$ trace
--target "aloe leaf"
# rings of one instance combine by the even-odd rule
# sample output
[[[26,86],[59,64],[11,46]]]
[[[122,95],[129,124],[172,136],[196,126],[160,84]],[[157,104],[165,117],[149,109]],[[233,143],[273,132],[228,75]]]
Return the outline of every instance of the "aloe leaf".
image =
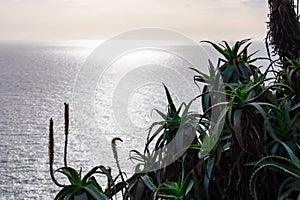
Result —
[[[237,41],[234,45],[232,49],[232,56],[233,54],[236,58],[238,56],[238,52],[240,48],[243,43],[239,41]]]
[[[59,172],[65,175],[66,175],[69,180],[71,184],[76,185],[74,184],[81,185],[81,180],[80,176],[76,170],[70,167],[63,167],[58,169],[57,168],[56,172]]]
[[[288,154],[291,160],[296,162],[300,164],[299,160],[296,155],[295,155],[293,151],[288,145],[283,142],[279,140],[276,142],[278,142],[284,147]]]
[[[81,188],[77,185],[70,185],[65,187],[55,196],[54,200],[65,200],[65,198],[66,196],[71,194],[72,195],[79,191]]]
[[[204,82],[206,82],[206,79],[207,81],[210,77],[206,74],[200,71],[195,68],[189,68],[199,74],[201,75],[197,75],[200,77],[205,80]],[[210,60],[209,61],[210,63]]]
[[[226,67],[226,64],[232,63],[228,61],[230,60],[224,60],[226,59],[219,58],[218,65],[216,65],[221,67],[218,68],[220,69],[224,69],[222,68]],[[225,63],[225,64],[221,66],[220,66],[221,61],[222,62]],[[228,57],[228,59],[229,59],[229,58]]]
[[[232,119],[233,107],[233,103],[231,102],[228,106],[227,118],[229,127],[233,130],[234,130],[234,124],[232,123]]]
[[[216,44],[212,42],[208,41],[200,41],[203,42],[211,44],[219,53],[220,53],[226,58],[230,57],[229,56],[229,53],[227,52]]]
[[[103,190],[101,186],[99,184],[95,178],[95,177],[92,176],[89,180],[89,183],[94,184],[96,186],[99,191],[103,192]]]
[[[168,107],[169,107],[171,112],[174,111],[172,112],[176,112],[177,111],[172,99],[168,89],[163,83],[163,87],[164,86],[167,97],[168,103],[169,104]]]
[[[238,109],[234,112],[233,117],[234,133],[236,137],[238,143],[242,150],[243,148],[244,150],[244,144],[242,132],[242,128],[241,126],[242,122],[242,118],[243,110],[242,109]]]
[[[278,100],[274,94],[271,94],[273,93],[269,90],[267,90],[263,95],[264,98],[272,104],[278,106],[279,103]]]
[[[226,49],[230,54],[231,52],[231,48],[227,42],[228,41],[223,41],[224,45],[225,44]]]
[[[290,178],[286,178],[282,183],[279,188],[278,193],[278,200],[283,200],[288,199],[289,196],[294,192],[300,192],[300,185],[299,187],[300,182],[295,180],[296,179]]]
[[[176,152],[178,152],[182,151],[183,147],[184,135],[184,129],[183,132],[179,129],[176,134],[175,140],[176,146]]]
[[[288,169],[286,165],[283,165],[279,163],[269,163],[265,164],[259,167],[258,169],[262,170],[262,169],[267,167],[270,168],[276,169],[295,178],[299,180],[300,180],[300,178],[299,169],[296,170],[298,171],[293,171],[289,169]]]
[[[240,74],[237,68],[235,71],[237,73],[233,73],[233,81],[234,83],[238,83],[240,80]]]
[[[281,200],[292,199],[287,197],[290,197],[295,191],[299,192],[299,197],[298,195],[297,200],[300,200],[300,190],[298,186],[298,189],[296,186],[292,187],[278,197],[276,198],[279,200]]]
[[[244,44],[251,40],[251,38],[247,38],[242,40],[239,42],[242,44]]]
[[[248,56],[248,61],[246,62],[251,63],[252,63],[258,60],[264,60],[268,58],[259,57],[252,59],[249,58],[251,57],[259,52],[259,50],[258,50],[252,53]]]
[[[156,122],[152,123],[150,127],[149,128],[149,129],[148,133],[147,138],[149,138],[153,128],[159,125],[161,126],[159,127],[164,127],[165,123],[165,121],[159,121],[161,122]]]
[[[190,67],[188,68],[200,74],[201,73],[198,69]]]
[[[230,64],[226,65],[226,67],[223,73],[223,81],[226,83],[228,83],[232,75],[234,70],[232,65],[228,65]]]
[[[290,110],[291,112],[294,111],[298,110],[300,106],[300,103],[297,103],[297,104],[293,106]]]
[[[109,198],[104,194],[100,191],[98,190],[96,186],[92,184],[89,184],[83,187],[83,189],[87,191],[87,193],[91,195],[91,196],[97,200],[108,200]]]
[[[175,191],[178,187],[179,189],[178,183],[174,182],[167,182],[163,184],[165,185],[163,186],[165,186],[169,189],[175,189]],[[164,189],[166,189],[165,187]]]
[[[216,70],[212,62],[210,61],[212,60],[208,60],[209,66],[208,64],[209,72],[210,77],[209,75],[210,80],[215,78],[216,77],[216,73],[217,69]],[[210,81],[209,83],[211,83]]]
[[[157,109],[154,108],[153,110],[154,110],[164,119],[168,118],[167,117],[167,115]]]
[[[177,111],[179,117],[179,113],[180,113],[182,108],[183,108],[184,106],[186,111],[187,109],[186,110],[187,106],[185,102],[181,103]],[[192,99],[192,101],[193,101],[193,100]]]
[[[194,184],[193,180],[190,180],[188,185],[185,190],[185,195],[189,195],[188,194],[191,190],[193,188]]]
[[[249,48],[249,47],[252,43],[253,42],[248,42],[250,43],[247,43],[244,47],[240,52],[239,54],[237,51],[238,56],[239,56]],[[245,42],[245,40],[241,42],[239,48],[244,44],[250,40],[251,39],[247,40]],[[251,55],[253,55],[252,53]]]
[[[157,150],[163,147],[165,140],[166,142],[167,137],[166,133],[162,134],[157,140],[155,146],[155,150]]]
[[[146,146],[147,148],[154,139],[155,138],[156,138],[159,133],[166,127],[164,126],[160,126],[153,134],[149,139],[150,140],[147,140]]]
[[[88,178],[89,178],[94,174],[96,173],[99,168],[99,166],[98,166],[96,167],[95,167],[88,172],[82,179],[82,183],[84,186],[87,182]]]
[[[146,160],[146,156],[138,151],[136,150],[131,150],[130,153],[130,159],[135,158],[133,159],[138,160],[144,162]],[[138,155],[136,156],[132,156],[131,153],[134,153]],[[136,159],[139,158],[141,159]]]
[[[101,165],[102,166],[99,166],[100,169],[106,176],[113,185],[114,186],[115,181],[114,181],[112,176],[111,175],[110,171],[108,169]]]
[[[208,158],[206,166],[206,172],[203,182],[204,186],[205,196],[207,200],[210,200],[209,190],[209,186],[212,175],[215,162],[215,156]]]
[[[278,190],[278,200],[284,200],[286,197],[284,193],[284,191],[286,188],[287,186],[288,188],[291,182],[293,186],[295,183],[295,179],[294,179],[290,177],[282,181]]]
[[[268,122],[268,117],[266,113],[262,107],[262,105],[267,105],[273,107],[274,105],[267,103],[261,103],[253,102],[248,104],[256,108],[263,117],[265,121],[266,119]]]
[[[157,188],[153,183],[151,179],[148,175],[144,175],[146,176],[142,176],[141,178],[145,184],[150,190],[155,191]]]
[[[145,195],[144,192],[145,194],[145,185],[142,181],[142,180],[139,179],[136,184],[135,189],[134,199],[137,200],[143,200]]]
[[[206,94],[202,96],[202,108],[204,113],[207,112],[207,111],[209,108],[211,104],[210,96],[209,92],[208,87],[206,84],[203,89],[203,93],[207,93]]]
[[[111,190],[111,194],[110,192],[109,196],[112,196],[116,194],[127,186],[127,183],[128,182],[130,182],[136,178],[138,177],[136,176],[135,175],[139,175],[140,174],[136,174],[134,175],[126,182],[120,182],[116,184],[114,184]],[[108,189],[106,189],[105,192],[105,194],[108,194]]]
[[[257,198],[256,183],[256,178],[258,173],[262,170],[266,168],[273,168],[291,175],[294,176],[294,174],[293,173],[289,173],[291,172],[285,168],[285,166],[282,167],[281,164],[277,163],[269,162],[264,164],[263,164],[256,169],[252,174],[250,179],[249,186],[250,192],[255,199],[259,199]]]
[[[195,75],[194,78],[194,82],[199,82],[206,83],[206,79],[204,79],[204,77],[197,75]]]
[[[300,181],[300,171],[299,173],[300,168],[300,164],[298,161],[294,161],[290,159],[284,157],[272,155],[268,156],[267,156],[258,161],[256,165],[261,166],[257,169],[260,169],[266,167],[274,169],[286,174],[291,177]]]
[[[248,80],[250,79],[249,73],[248,72],[247,67],[244,63],[240,63],[239,62],[238,67],[240,71],[242,76]]]
[[[177,199],[182,196],[181,193],[181,192],[179,188],[173,188],[169,187],[164,184],[163,183],[163,187],[161,188],[159,188],[159,197],[168,198],[175,199],[173,200]]]
[[[139,162],[144,164],[145,163],[145,159],[142,159],[142,158],[138,156],[134,156],[130,155],[130,160],[135,160]]]

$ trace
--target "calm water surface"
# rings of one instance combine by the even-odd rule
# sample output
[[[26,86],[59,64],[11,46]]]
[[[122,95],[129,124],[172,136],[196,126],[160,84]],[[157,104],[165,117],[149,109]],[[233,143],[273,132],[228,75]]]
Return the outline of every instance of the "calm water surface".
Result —
[[[47,149],[48,143],[48,125],[50,117],[54,117],[57,143],[56,148],[56,165],[61,167],[62,155],[62,146],[59,141],[63,139],[62,135],[63,127],[63,102],[70,102],[72,95],[72,88],[75,76],[82,62],[90,50],[81,48],[18,45],[10,44],[1,44],[0,49],[0,134],[1,139],[0,148],[0,199],[53,199],[57,189],[52,183],[49,177]],[[74,159],[74,165],[79,161],[83,165],[86,161],[84,154],[82,154],[79,159]],[[70,147],[70,152],[72,147],[77,146],[75,153],[81,151],[81,146],[76,144],[76,139]],[[79,155],[71,154],[71,158]]]
[[[80,69],[86,58],[94,49],[89,48],[65,46],[0,44],[0,151],[0,199],[52,199],[59,189],[52,182],[49,175],[48,162],[48,129],[50,116],[54,118],[55,142],[55,167],[61,167],[63,159],[63,102],[69,102],[71,120],[69,150],[69,164],[77,169],[83,166],[83,173],[95,166],[101,164],[115,167],[110,147],[110,138],[117,136],[122,137],[125,143],[118,146],[126,150],[120,152],[121,164],[126,172],[131,173],[133,168],[129,165],[127,148],[143,147],[145,139],[138,138],[133,134],[118,133],[118,126],[110,126],[114,119],[110,114],[109,100],[111,96],[111,88],[115,81],[107,81],[97,88],[95,99],[99,101],[95,107],[101,128],[87,133],[83,130],[78,129],[72,117],[72,98],[75,81]],[[149,109],[154,107],[165,108],[165,100],[163,88],[157,85],[146,85],[136,88],[129,103],[128,109],[132,114],[128,117],[140,128],[146,130],[146,126],[151,122]],[[174,94],[175,102],[181,102],[178,97]],[[108,71],[107,79],[113,80]],[[151,71],[154,75],[158,71]]]

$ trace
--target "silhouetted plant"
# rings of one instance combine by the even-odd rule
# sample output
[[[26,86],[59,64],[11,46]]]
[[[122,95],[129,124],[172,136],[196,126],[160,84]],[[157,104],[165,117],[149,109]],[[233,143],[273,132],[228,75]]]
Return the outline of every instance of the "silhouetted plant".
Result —
[[[111,175],[110,169],[103,166],[97,166],[90,170],[86,175],[81,178],[81,168],[79,172],[71,167],[67,166],[67,147],[68,143],[69,121],[69,109],[68,104],[65,103],[65,111],[64,115],[65,121],[65,136],[64,159],[64,167],[59,168],[56,170],[53,169],[54,155],[54,139],[53,122],[52,118],[50,119],[49,134],[49,159],[50,175],[53,182],[58,186],[63,188],[58,192],[55,198],[57,200],[63,200],[74,199],[76,196],[81,195],[81,199],[92,200],[94,199],[99,200],[103,200],[108,199],[119,192],[125,187],[126,189],[126,183],[122,175],[119,165],[118,166],[120,174],[119,174],[122,178],[122,182],[117,184],[114,183],[117,181],[118,176],[114,180]],[[103,175],[107,177],[108,181],[108,185],[107,189],[103,189],[97,181],[94,175]],[[70,184],[62,184],[56,179],[54,175],[56,173],[60,173],[64,175],[68,178]],[[113,145],[113,149],[114,155],[118,165],[118,159],[116,149]],[[115,146],[115,140],[122,140],[119,138],[114,138],[112,142]]]
[[[251,44],[248,39],[235,43],[231,48],[227,42],[218,45],[208,41],[204,41],[212,45],[224,58],[220,58],[218,64],[217,68],[220,72],[224,82],[226,99],[227,100],[225,110],[221,113],[226,112],[226,119],[225,124],[218,142],[206,160],[202,161],[202,167],[207,173],[202,184],[206,199],[252,199],[247,184],[250,179],[252,167],[244,165],[259,159],[268,154],[267,145],[267,133],[270,122],[269,119],[269,112],[273,110],[279,110],[277,98],[273,93],[274,90],[280,90],[283,85],[279,83],[269,83],[274,82],[274,78],[267,78],[268,68],[266,72],[262,73],[253,63],[259,58],[251,58],[255,53],[247,55],[248,48]],[[215,105],[211,105],[211,93],[214,92],[212,88],[204,87],[200,96],[205,96],[202,100],[202,106],[204,111],[208,111]],[[210,70],[210,75],[205,75],[194,69],[198,73],[194,79],[197,83],[205,83],[213,79],[216,73]],[[271,198],[267,195],[260,198]]]
[[[194,77],[194,81],[197,85],[204,84],[201,93],[187,104],[183,103],[177,108],[174,103],[168,88],[164,85],[168,104],[166,113],[153,109],[162,117],[162,121],[154,123],[150,126],[143,153],[136,150],[130,151],[130,159],[138,161],[134,175],[127,179],[121,169],[116,146],[116,141],[123,141],[117,137],[112,140],[112,150],[119,174],[113,179],[110,168],[102,166],[96,166],[82,178],[80,173],[67,165],[67,151],[69,127],[69,106],[65,102],[65,132],[64,167],[54,170],[53,166],[54,158],[54,141],[53,120],[50,118],[49,135],[49,155],[50,175],[54,183],[63,189],[56,195],[56,199],[72,199],[79,194],[86,195],[84,199],[111,199],[121,192],[123,199],[215,199],[271,199],[300,198],[300,173],[299,153],[300,131],[299,103],[297,101],[297,90],[298,72],[300,68],[299,59],[287,59],[287,67],[283,70],[271,69],[273,61],[263,74],[254,64],[257,58],[252,59],[253,54],[247,56],[247,50],[250,44],[247,39],[235,43],[231,48],[227,42],[218,45],[208,41],[224,58],[219,59],[216,69],[209,60],[209,73],[205,74],[196,68],[191,69],[197,73]],[[203,113],[194,113],[189,111],[191,104],[201,97]],[[220,126],[220,119],[225,119],[224,128],[214,130],[220,132],[220,137],[215,140],[206,140],[214,137],[215,132],[209,132],[210,128]],[[107,177],[107,188],[103,189],[97,181],[94,175],[103,175]],[[61,173],[67,177],[70,184],[62,184],[54,177],[55,173]],[[217,123],[211,116],[213,109],[217,109],[219,115]],[[224,87],[219,81],[220,75],[224,81]],[[204,156],[200,153],[205,149],[209,149]],[[268,77],[269,73],[274,73],[275,77]],[[221,99],[217,94],[226,96]],[[185,140],[190,142],[185,146]],[[168,161],[170,154],[172,159]]]
[[[252,44],[250,43],[246,43],[251,39],[244,39],[246,40],[238,41],[231,48],[229,45],[226,41],[224,41],[224,45],[220,44],[218,45],[212,42],[208,41],[202,41],[212,45],[224,58],[219,58],[218,63],[218,71],[219,69],[222,75],[224,83],[237,83],[246,80],[250,80],[251,75],[252,75],[259,69],[251,63],[255,61],[260,58],[251,59],[251,56],[255,54],[255,52],[249,55],[247,54],[248,50],[248,47]],[[242,46],[245,45],[244,47]]]
[[[281,61],[281,65],[285,65],[286,58],[291,59],[297,59],[300,55],[300,37],[299,20],[297,15],[295,11],[295,5],[294,0],[268,0],[270,12],[268,26],[268,31],[266,39],[267,43],[268,42],[272,45],[273,49],[273,54],[278,55]],[[299,7],[299,5],[296,6]]]
[[[196,134],[199,118],[200,116],[194,113],[190,113],[189,109],[193,101],[186,105],[184,103],[180,105],[178,109],[176,107],[173,102],[172,98],[166,86],[164,85],[168,102],[167,114],[155,109],[155,110],[163,119],[163,121],[153,123],[149,129],[149,133],[146,142],[145,148],[143,154],[133,149],[131,152],[131,159],[138,161],[137,168],[137,172],[143,174],[134,181],[130,183],[130,193],[134,193],[134,199],[149,199],[157,194],[157,190],[162,190],[162,186],[165,185],[166,181],[177,183],[181,177],[177,175],[182,173],[182,170],[187,170],[187,174],[192,170],[199,160],[197,155],[197,151],[193,150],[187,150],[189,146],[185,146],[184,141],[191,141],[193,144],[197,142]],[[176,156],[172,154],[180,153],[183,149],[188,151],[170,163],[168,161],[165,157],[169,157]],[[186,156],[186,162],[183,166],[183,156]],[[168,145],[171,141],[175,141],[174,145]],[[150,149],[153,142],[155,142],[153,150]],[[184,132],[188,129],[189,133]],[[156,127],[156,131],[152,132]]]

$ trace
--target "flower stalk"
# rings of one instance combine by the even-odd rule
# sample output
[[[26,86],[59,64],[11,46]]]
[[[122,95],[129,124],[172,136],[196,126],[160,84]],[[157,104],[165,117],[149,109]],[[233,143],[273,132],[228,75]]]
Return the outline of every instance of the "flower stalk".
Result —
[[[49,143],[48,147],[49,159],[50,175],[52,180],[56,185],[60,187],[64,187],[65,186],[61,184],[55,179],[53,167],[54,159],[54,137],[53,124],[53,120],[51,117],[50,121],[49,130]]]
[[[65,125],[65,129],[64,134],[65,132],[65,138],[64,153],[64,166],[67,167],[67,146],[68,142],[69,126],[69,105],[66,103],[64,103],[65,108],[64,115]]]

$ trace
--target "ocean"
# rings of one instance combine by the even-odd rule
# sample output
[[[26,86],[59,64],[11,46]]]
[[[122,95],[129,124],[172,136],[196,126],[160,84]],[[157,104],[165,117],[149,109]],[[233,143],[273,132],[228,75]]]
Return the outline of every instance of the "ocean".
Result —
[[[121,167],[128,175],[132,174],[135,164],[130,161],[128,156],[131,149],[143,150],[149,127],[153,122],[161,120],[160,116],[152,110],[156,108],[165,112],[167,104],[162,82],[167,85],[177,106],[182,102],[187,102],[200,91],[193,82],[193,72],[187,68],[194,67],[189,61],[175,54],[171,54],[161,49],[146,49],[130,52],[110,62],[109,67],[101,69],[103,73],[97,74],[100,70],[90,71],[86,74],[87,60],[98,44],[92,46],[55,44],[20,44],[19,43],[0,43],[0,177],[0,199],[53,199],[59,188],[52,182],[49,174],[48,155],[48,136],[49,120],[52,116],[54,123],[55,145],[55,168],[63,166],[64,123],[63,119],[64,102],[70,103],[70,128],[68,154],[69,165],[79,170],[82,166],[83,174],[96,165],[111,166],[115,175],[117,172],[110,144],[111,138],[118,137],[123,138],[123,143],[117,143]],[[253,49],[262,51],[257,56],[265,55],[262,42],[256,42]],[[202,63],[207,63],[207,56],[194,54],[193,58],[200,59]],[[212,59],[217,58],[210,46],[206,52]],[[95,77],[95,81],[85,85],[89,73]],[[64,177],[57,176],[61,182],[68,182]],[[80,113],[86,109],[91,116]],[[101,183],[105,186],[105,178],[100,178]],[[200,71],[205,71],[207,64],[201,67]],[[198,111],[196,105],[194,111]],[[93,87],[89,90],[91,83]],[[91,119],[91,124],[87,123]]]

